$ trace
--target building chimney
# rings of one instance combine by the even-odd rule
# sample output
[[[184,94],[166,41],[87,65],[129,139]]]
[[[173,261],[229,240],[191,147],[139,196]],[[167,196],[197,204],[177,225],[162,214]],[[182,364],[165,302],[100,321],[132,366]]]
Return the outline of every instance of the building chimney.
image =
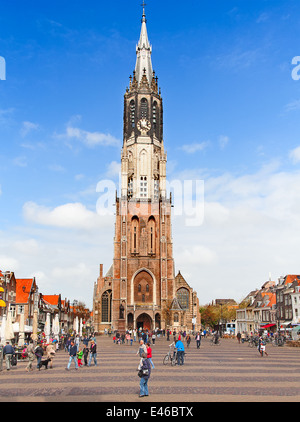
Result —
[[[100,278],[103,278],[103,264],[100,264]]]

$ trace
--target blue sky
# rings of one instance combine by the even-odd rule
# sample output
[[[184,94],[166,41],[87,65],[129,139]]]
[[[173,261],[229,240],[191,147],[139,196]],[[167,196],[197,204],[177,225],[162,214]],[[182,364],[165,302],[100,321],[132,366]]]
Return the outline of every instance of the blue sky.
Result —
[[[149,0],[146,8],[148,35],[153,48],[152,63],[158,77],[164,102],[164,141],[168,156],[168,179],[202,179],[205,185],[205,214],[203,224],[196,228],[186,227],[184,217],[173,217],[174,254],[176,266],[196,290],[202,304],[217,298],[231,297],[239,301],[251,290],[262,285],[271,273],[274,280],[288,273],[298,273],[300,184],[300,81],[292,79],[292,58],[300,55],[300,4],[298,0],[227,0],[182,2]],[[139,1],[54,1],[49,2],[11,1],[0,6],[0,55],[6,60],[6,80],[0,82],[0,269],[13,271],[21,278],[35,275],[41,292],[45,294],[62,293],[62,297],[81,299],[91,306],[93,286],[101,262],[107,271],[112,261],[114,217],[100,218],[96,213],[97,183],[105,178],[117,181],[123,126],[123,97],[135,64],[135,46],[139,39],[142,9]]]

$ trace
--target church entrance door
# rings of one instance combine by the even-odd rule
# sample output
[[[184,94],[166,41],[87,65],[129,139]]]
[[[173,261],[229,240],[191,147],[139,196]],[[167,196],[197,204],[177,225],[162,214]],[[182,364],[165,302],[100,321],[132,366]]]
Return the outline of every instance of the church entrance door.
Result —
[[[139,329],[141,328],[143,330],[152,330],[152,319],[148,314],[144,313],[137,318],[136,323],[136,328]]]

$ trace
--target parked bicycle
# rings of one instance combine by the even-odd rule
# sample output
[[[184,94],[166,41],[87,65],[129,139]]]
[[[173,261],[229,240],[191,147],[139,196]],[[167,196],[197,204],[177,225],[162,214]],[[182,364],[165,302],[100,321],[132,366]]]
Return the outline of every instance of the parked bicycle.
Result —
[[[219,338],[215,339],[217,338],[213,338],[210,340],[210,344],[211,346],[216,345],[220,345],[220,340]]]
[[[275,337],[274,339],[273,337],[272,344],[272,345],[276,347],[277,346],[282,347],[280,346],[284,346],[285,340],[283,337]]]
[[[178,351],[173,342],[169,347],[169,351],[167,355],[163,358],[163,363],[164,365],[171,364],[171,366],[175,366],[178,362]],[[184,357],[183,355],[184,361],[186,361],[186,357],[187,355],[186,352],[184,352]]]
[[[252,337],[251,339],[250,337],[249,344],[248,342],[249,347],[253,348],[254,347],[258,347],[258,342],[259,338],[257,337]]]
[[[177,350],[174,345],[173,342],[170,346],[169,344],[169,351],[167,355],[163,358],[163,364],[166,365],[170,363],[172,365],[170,366],[175,366],[177,362]]]

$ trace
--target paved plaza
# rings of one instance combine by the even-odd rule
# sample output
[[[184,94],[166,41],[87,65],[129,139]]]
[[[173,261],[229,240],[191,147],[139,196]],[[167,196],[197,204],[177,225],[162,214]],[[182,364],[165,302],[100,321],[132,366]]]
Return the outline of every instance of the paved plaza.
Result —
[[[136,354],[138,343],[119,345],[114,344],[112,338],[100,335],[97,339],[98,355],[98,366],[84,367],[76,370],[73,362],[70,371],[65,370],[68,360],[68,354],[63,351],[57,352],[52,369],[30,372],[26,372],[26,362],[18,362],[18,366],[7,372],[5,365],[0,373],[0,402],[111,402],[120,403],[133,402],[137,403],[146,402],[174,403],[185,402],[300,402],[300,348],[267,346],[268,357],[260,357],[257,349],[248,347],[248,343],[238,344],[237,340],[222,338],[220,346],[211,346],[208,338],[204,339],[198,351],[194,340],[187,350],[185,365],[172,367],[163,365],[163,357],[167,353],[169,342],[164,338],[158,339],[153,349],[153,361],[155,365],[149,383],[149,397],[139,398],[139,380],[136,369],[140,359]]]

